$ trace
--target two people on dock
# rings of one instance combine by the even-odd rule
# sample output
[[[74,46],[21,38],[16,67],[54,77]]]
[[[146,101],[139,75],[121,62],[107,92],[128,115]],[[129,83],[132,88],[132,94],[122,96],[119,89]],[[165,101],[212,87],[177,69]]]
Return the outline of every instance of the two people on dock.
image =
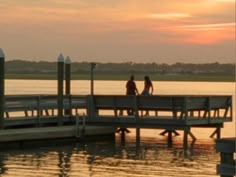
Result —
[[[132,75],[131,75],[129,80],[127,81],[126,86],[126,95],[139,95],[139,94],[136,84],[134,80],[134,76]],[[152,82],[149,77],[150,76],[145,76],[144,79],[144,88],[142,92],[141,91],[141,95],[146,96],[152,95],[154,90],[154,88]],[[135,110],[127,110],[127,114],[129,115],[133,115],[134,111]],[[146,111],[146,115],[148,115],[148,111]]]
[[[126,95],[139,95],[139,94],[136,84],[134,80],[134,76],[132,75],[131,75],[129,80],[127,81],[126,86]],[[152,82],[149,77],[150,76],[145,76],[144,79],[144,88],[142,92],[141,91],[141,95],[148,96],[153,94],[154,88]]]

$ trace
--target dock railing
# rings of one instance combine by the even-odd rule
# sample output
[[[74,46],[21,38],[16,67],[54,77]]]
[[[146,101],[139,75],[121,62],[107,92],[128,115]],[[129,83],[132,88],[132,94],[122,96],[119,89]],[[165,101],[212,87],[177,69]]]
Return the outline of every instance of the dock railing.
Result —
[[[18,119],[23,118],[37,118],[38,122],[40,122],[41,118],[50,117],[57,117],[57,107],[58,109],[57,95],[9,95],[5,96],[5,105],[4,109],[5,115],[5,119],[18,118]],[[70,110],[68,113],[72,115],[66,115],[66,111],[63,112],[65,112],[64,116],[70,116],[78,114],[78,109],[83,109],[83,111],[87,111],[88,104],[87,99],[88,101],[87,96],[78,95],[74,96],[68,95],[70,96],[64,96],[63,99],[63,109],[66,110]]]
[[[94,106],[94,110],[97,116],[101,115],[99,110],[111,110],[115,117],[120,116],[119,111],[130,109],[137,110],[139,111],[134,115],[139,117],[142,116],[141,112],[146,110],[155,112],[154,117],[170,117],[174,119],[183,119],[185,120],[193,118],[227,118],[227,117],[232,119],[232,96],[135,96],[113,95],[94,95],[92,105]]]
[[[214,121],[214,118],[226,118],[230,121],[232,121],[232,96],[184,96],[169,95],[139,96],[111,95],[96,95],[92,96],[88,95],[69,95],[63,97],[63,109],[65,110],[63,116],[66,117],[72,117],[78,114],[78,110],[82,110],[90,120],[97,119],[100,117],[104,117],[104,113],[109,116],[115,118],[123,117],[124,118],[129,117],[142,118],[143,116],[142,111],[148,111],[152,113],[149,117],[158,119],[159,118],[169,118],[169,119],[185,121],[197,119],[208,120],[208,122]],[[57,95],[7,95],[5,98],[5,119],[18,118],[37,118],[37,121],[40,125],[41,118],[50,117],[57,117]],[[126,110],[130,109],[134,111],[134,115],[127,115]]]

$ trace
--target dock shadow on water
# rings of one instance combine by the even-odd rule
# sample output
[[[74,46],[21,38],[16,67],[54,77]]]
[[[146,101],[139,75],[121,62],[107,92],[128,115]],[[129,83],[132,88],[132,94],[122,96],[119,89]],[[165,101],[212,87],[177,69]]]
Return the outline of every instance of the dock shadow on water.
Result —
[[[62,177],[66,176],[93,177],[108,177],[112,176],[127,177],[145,176],[154,177],[207,177],[217,177],[216,172],[216,165],[219,160],[218,154],[215,152],[213,140],[197,140],[192,148],[186,152],[183,151],[181,137],[174,137],[173,142],[171,147],[168,146],[166,137],[160,136],[142,136],[139,143],[132,132],[123,137],[117,133],[115,138],[92,141],[77,141],[73,140],[67,141],[56,141],[23,143],[21,148],[5,150],[0,153],[0,175],[4,177],[21,176],[37,176],[48,177],[57,176]]]

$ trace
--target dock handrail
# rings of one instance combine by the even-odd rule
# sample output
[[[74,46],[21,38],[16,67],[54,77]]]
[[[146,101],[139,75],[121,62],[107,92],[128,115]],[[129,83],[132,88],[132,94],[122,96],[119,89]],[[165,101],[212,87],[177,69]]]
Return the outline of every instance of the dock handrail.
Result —
[[[5,96],[5,110],[6,118],[10,118],[9,112],[18,112],[22,111],[25,113],[25,117],[28,117],[28,111],[32,111],[31,117],[35,116],[34,115],[34,111],[37,111],[37,115],[38,117],[42,116],[42,111],[45,111],[47,116],[48,116],[48,110],[52,109],[52,115],[54,115],[53,109],[57,109],[57,95],[9,95]],[[63,108],[66,109],[77,109],[82,108],[87,109],[87,96],[82,96],[78,95],[74,96],[69,95],[63,97],[64,102],[63,103]]]
[[[136,96],[116,95],[94,95],[92,100],[90,95],[65,95],[63,98],[63,109],[67,110],[78,109],[84,109],[87,114],[91,113],[95,116],[91,118],[95,118],[100,116],[100,110],[109,110],[113,111],[113,116],[116,117],[120,116],[119,111],[128,109],[132,109],[136,112],[135,117],[142,117],[140,112],[145,110],[154,111],[155,113],[155,118],[166,117],[161,113],[169,113],[168,117],[172,117],[172,119],[179,119],[187,121],[188,119],[197,118],[204,118],[209,120],[210,122],[212,118],[228,118],[232,120],[233,115],[232,106],[232,96],[205,96],[171,95]],[[25,113],[24,117],[36,117],[35,112],[37,112],[37,117],[39,118],[43,116],[43,110],[46,116],[49,116],[48,110],[52,112],[50,116],[54,116],[54,110],[57,110],[57,95],[7,95],[5,98],[5,110],[6,118],[10,118],[9,112],[15,112],[20,111]],[[29,116],[28,111],[32,111],[31,116]]]
[[[93,99],[93,103],[94,109],[98,114],[100,110],[114,110],[114,115],[116,116],[118,115],[117,110],[130,109],[146,110],[160,112],[170,112],[173,119],[180,119],[197,118],[232,117],[232,96],[168,96],[161,96],[157,95],[153,96],[135,96],[113,95],[94,95]],[[158,117],[157,113],[155,117]]]

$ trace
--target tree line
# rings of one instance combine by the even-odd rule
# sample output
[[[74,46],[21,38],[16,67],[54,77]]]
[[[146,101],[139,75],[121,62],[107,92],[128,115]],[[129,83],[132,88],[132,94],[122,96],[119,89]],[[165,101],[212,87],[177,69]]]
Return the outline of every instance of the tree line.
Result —
[[[95,72],[99,74],[114,73],[123,73],[131,74],[129,73],[137,74],[148,73],[152,74],[153,73],[162,75],[171,74],[214,74],[231,75],[231,76],[235,75],[235,64],[222,64],[217,62],[213,63],[195,64],[180,63],[180,62],[173,64],[168,64],[162,63],[164,64],[150,63],[141,63],[126,62],[122,63],[97,63],[96,67]],[[35,61],[12,60],[10,61],[6,61],[5,68],[6,74],[48,74],[57,73],[57,62]],[[77,74],[85,74],[90,72],[90,62],[71,62],[71,72]]]

